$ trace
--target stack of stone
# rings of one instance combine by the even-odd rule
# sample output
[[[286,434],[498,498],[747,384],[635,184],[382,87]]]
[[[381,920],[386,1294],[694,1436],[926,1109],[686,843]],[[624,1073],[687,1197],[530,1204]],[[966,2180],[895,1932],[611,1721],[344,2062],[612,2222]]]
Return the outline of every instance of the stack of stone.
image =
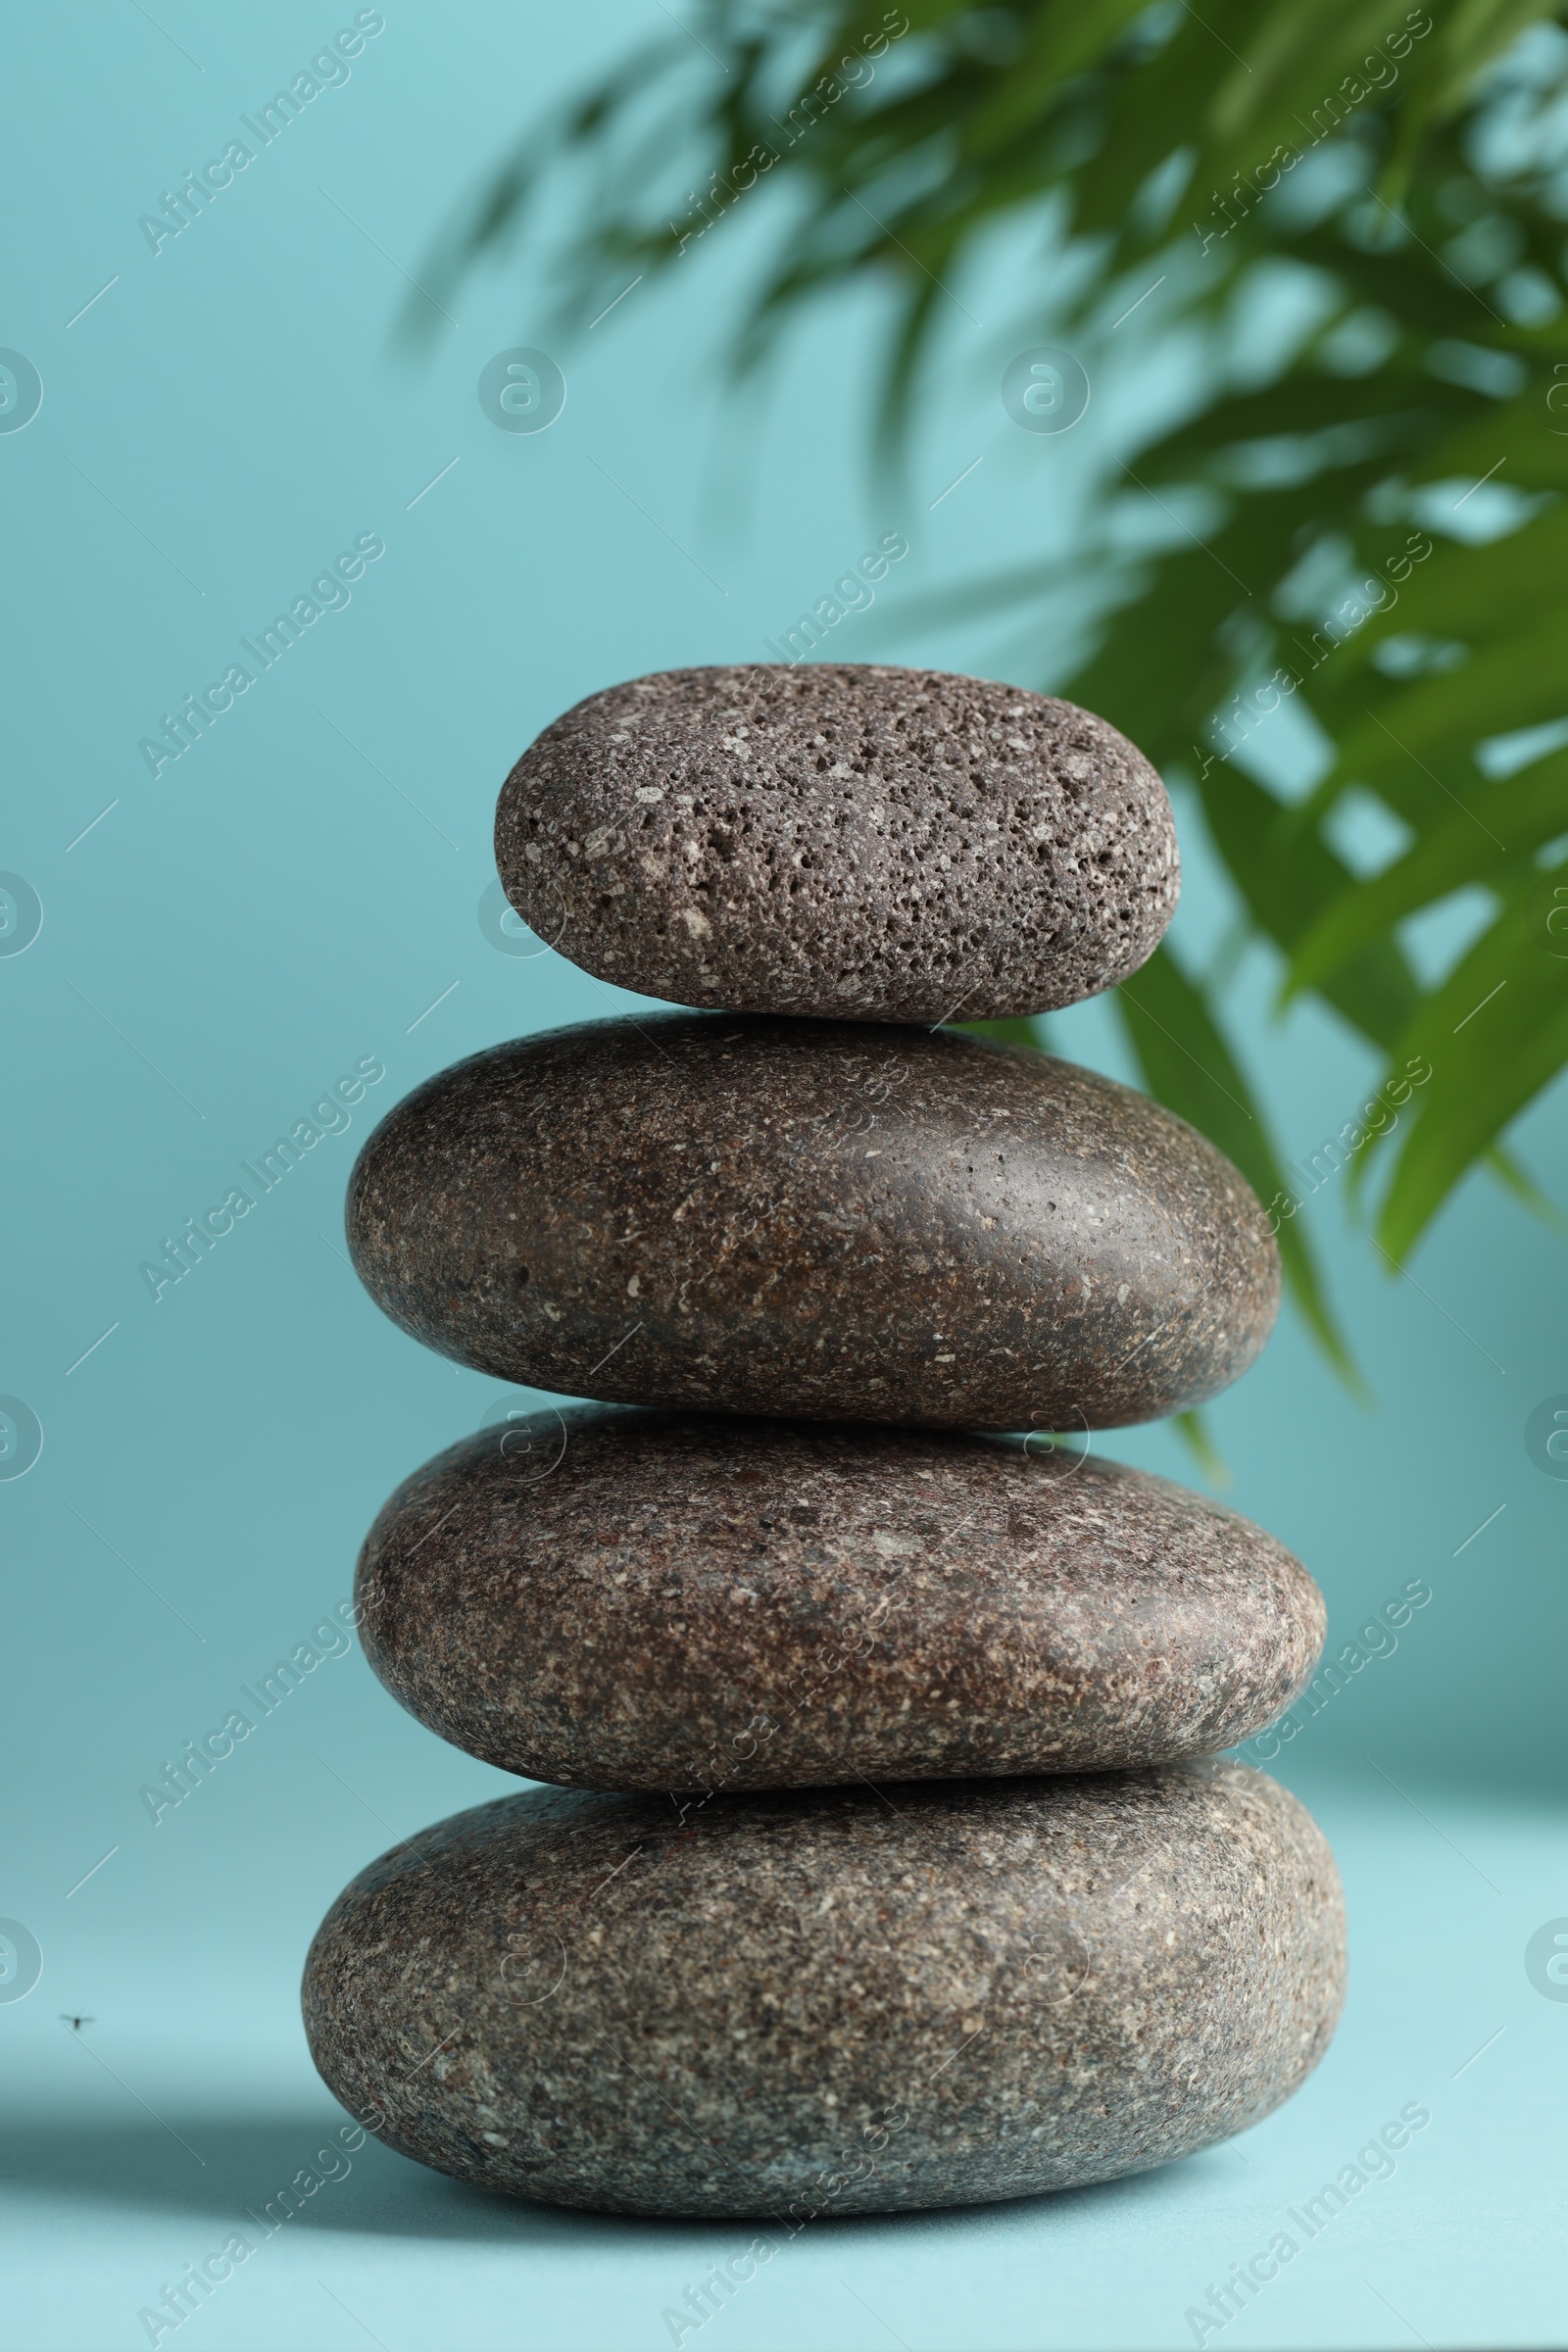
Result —
[[[1267,1778],[1217,1754],[1276,1718],[1310,1677],[1325,1623],[1318,1588],[1278,1542],[1206,1498],[1099,1457],[1086,1434],[1197,1406],[1254,1359],[1278,1308],[1277,1251],[1254,1195],[1209,1142],[1151,1101],[1080,1067],[944,1026],[1065,1006],[1136,971],[1168,923],[1179,885],[1172,813],[1153,768],[1105,722],[1063,702],[954,675],[827,666],[675,671],[596,695],[550,727],[506,781],[497,860],[510,899],[539,935],[604,981],[707,1010],[609,1019],[490,1049],[418,1087],[368,1140],[353,1175],[347,1225],[356,1267],[380,1306],[413,1337],[500,1379],[603,1402],[488,1428],[416,1472],[377,1518],[359,1564],[360,1621],[371,1665],[418,1719],[476,1757],[548,1784],[459,1816],[384,1855],[339,1897],[313,1945],[304,1991],[313,2054],[331,2088],[388,2144],[465,2180],[533,2197],[635,2213],[761,2215],[792,2230],[814,2215],[983,2201],[1107,2179],[1208,2145],[1270,2112],[1322,2055],[1344,1993],[1343,1915],[1332,1856],[1300,1805]]]

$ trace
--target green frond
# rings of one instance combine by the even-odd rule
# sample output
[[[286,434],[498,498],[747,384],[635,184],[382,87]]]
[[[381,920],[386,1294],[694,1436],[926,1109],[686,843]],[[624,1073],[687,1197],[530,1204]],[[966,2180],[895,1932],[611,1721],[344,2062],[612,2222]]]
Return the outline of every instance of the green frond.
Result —
[[[1245,1057],[1229,1041],[1223,995],[1274,956],[1285,1004],[1310,1000],[1380,1056],[1367,1099],[1390,1110],[1352,1156],[1347,1201],[1380,1188],[1371,1230],[1379,1250],[1401,1262],[1469,1169],[1483,1163],[1532,1212],[1562,1221],[1506,1149],[1506,1130],[1568,1061],[1568,751],[1549,730],[1568,715],[1568,38],[1552,0],[1476,0],[1391,17],[1380,0],[1205,0],[1201,12],[1130,0],[915,0],[869,18],[858,0],[691,0],[683,24],[621,58],[573,105],[528,129],[443,231],[419,275],[447,307],[469,272],[517,248],[555,272],[564,318],[583,322],[637,270],[655,278],[693,245],[692,189],[705,190],[701,253],[715,250],[743,209],[763,224],[730,361],[755,369],[806,307],[850,285],[892,295],[883,377],[867,420],[882,462],[895,462],[932,381],[926,365],[969,270],[1001,224],[1028,223],[1046,260],[1074,263],[1076,294],[1033,307],[1061,340],[1106,333],[1112,297],[1165,275],[1164,317],[1208,336],[1213,363],[1195,412],[1133,451],[1100,502],[1100,543],[1076,559],[1097,638],[1061,690],[1112,718],[1168,773],[1188,776],[1236,900],[1229,948],[1201,985],[1166,947],[1115,996],[1144,1083],[1231,1155],[1277,1223],[1290,1297],[1342,1377],[1356,1382]],[[906,627],[987,617],[1035,634],[1041,677],[1053,674],[1040,617],[1063,584],[1060,565],[1023,562],[887,612]],[[1260,368],[1236,335],[1259,269],[1286,263],[1310,276],[1321,317],[1295,349]],[[1250,738],[1287,702],[1326,749],[1318,782],[1291,800],[1257,782]],[[1406,953],[1407,924],[1451,902],[1491,910],[1429,981]],[[1175,501],[1207,520],[1129,556],[1113,522]],[[1034,1022],[972,1024],[1013,1046],[1044,1042]],[[1381,864],[1351,840],[1369,808],[1383,826]],[[571,189],[564,238],[544,228],[557,185]],[[1507,81],[1515,147],[1499,138],[1494,93]],[[1498,743],[1546,729],[1510,760]]]

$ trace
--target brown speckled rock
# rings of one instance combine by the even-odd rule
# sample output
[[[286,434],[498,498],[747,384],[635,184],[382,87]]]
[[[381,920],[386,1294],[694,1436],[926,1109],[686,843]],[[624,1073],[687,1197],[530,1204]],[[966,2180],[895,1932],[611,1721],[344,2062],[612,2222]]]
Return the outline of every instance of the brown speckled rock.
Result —
[[[1282,1544],[1242,1518],[1166,1481],[1100,1460],[974,1437],[587,1410],[486,1431],[442,1454],[400,1488],[372,1526],[358,1568],[358,1621],[368,1659],[412,1713],[460,1747],[527,1777],[599,1789],[721,1789],[1101,1770],[1164,1762],[1235,1744],[1282,1714],[1311,1675],[1325,1626],[1319,1589]]]
[[[566,2204],[651,2215],[754,2215],[781,2235],[817,2216],[989,2201],[1118,2177],[1203,2147],[1259,2120],[1291,2093],[1325,2051],[1344,1996],[1344,1929],[1337,1873],[1321,1834],[1291,1794],[1249,1767],[1207,1761],[1123,1776],[901,1788],[896,1810],[869,1789],[714,1797],[682,1813],[667,1799],[535,1790],[457,1816],[371,1865],[336,1901],[315,1939],[305,1974],[304,2010],[313,2057],[336,2096],[393,2148],[481,2185]]]
[[[590,697],[554,722],[519,760],[499,796],[495,856],[510,900],[540,936],[594,975],[677,1004],[768,1013],[936,1023],[961,1003],[967,1019],[1029,1013],[1077,1002],[1128,976],[1152,954],[1175,907],[1180,876],[1172,813],[1157,772],[1116,729],[1074,705],[999,683],[910,668],[814,664],[683,669],[641,678]]]
[[[804,1417],[1014,1429],[1106,1427],[1165,1415],[1199,1403],[1237,1377],[1259,1351],[1278,1310],[1278,1252],[1254,1195],[1209,1142],[1151,1100],[1071,1064],[955,1034],[731,1016],[655,1015],[587,1025],[492,1048],[427,1081],[391,1112],[365,1145],[351,1179],[347,1223],[352,1259],[373,1298],[409,1333],[461,1361],[518,1384],[612,1401]]]

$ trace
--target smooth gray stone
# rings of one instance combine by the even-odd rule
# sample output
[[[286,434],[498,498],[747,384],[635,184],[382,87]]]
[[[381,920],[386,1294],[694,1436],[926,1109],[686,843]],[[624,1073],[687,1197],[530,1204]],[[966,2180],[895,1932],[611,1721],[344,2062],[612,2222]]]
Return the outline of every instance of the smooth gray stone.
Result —
[[[650,2215],[746,2215],[785,2232],[818,2216],[983,2202],[1110,2179],[1202,2148],[1259,2120],[1291,2093],[1323,2054],[1343,2001],[1346,1946],[1338,1876],[1323,1838],[1295,1797],[1250,1768],[1212,1760],[1115,1777],[900,1788],[896,1807],[868,1788],[716,1797],[682,1812],[668,1800],[534,1790],[456,1817],[373,1863],[332,1905],[306,1963],[304,2015],[314,2060],[336,2096],[390,2146],[468,2181],[564,2204]]]
[[[989,680],[886,665],[815,664],[687,668],[636,679],[591,696],[552,723],[516,763],[500,795],[495,835],[497,865],[511,902],[542,938],[595,975],[647,995],[694,1006],[833,1018],[939,1022],[961,1001],[968,1019],[1032,1013],[1077,1002],[1128,976],[1150,956],[1177,905],[1179,864],[1173,817],[1158,772],[1113,726],[1072,704]]]
[[[372,1526],[358,1566],[357,1620],[368,1662],[405,1707],[459,1747],[532,1779],[602,1789],[727,1789],[1105,1770],[1164,1762],[1235,1745],[1282,1715],[1312,1674],[1326,1623],[1322,1593],[1283,1544],[1230,1511],[1169,1482],[1098,1459],[972,1436],[585,1409],[485,1430],[433,1460],[399,1489]]]
[[[352,1260],[374,1299],[411,1335],[473,1367],[546,1392],[641,1404],[804,1418],[1021,1430],[1103,1428],[1167,1415],[1202,1402],[1248,1368],[1272,1327],[1280,1298],[1278,1250],[1253,1193],[1213,1145],[1150,1099],[1070,1063],[960,1035],[852,1024],[678,1014],[599,1022],[492,1048],[427,1081],[391,1112],[364,1146],[351,1180],[346,1228]]]

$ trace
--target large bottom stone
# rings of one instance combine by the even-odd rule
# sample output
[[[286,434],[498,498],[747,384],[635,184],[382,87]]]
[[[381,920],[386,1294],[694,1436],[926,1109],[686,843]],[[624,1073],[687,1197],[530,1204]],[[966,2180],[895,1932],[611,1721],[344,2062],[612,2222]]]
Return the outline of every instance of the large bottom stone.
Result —
[[[560,2203],[637,2214],[757,2216],[787,2231],[819,2215],[977,2203],[1111,2179],[1207,2146],[1271,2112],[1323,2055],[1344,1997],[1344,1921],[1337,1873],[1320,1832],[1290,1793],[1251,1769],[1214,1759],[1122,1776],[730,1797],[692,1803],[538,1789],[456,1817],[379,1859],[337,1899],[313,1943],[303,1988],[310,2048],[327,2083],[368,2129],[404,2153],[476,2184]]]

